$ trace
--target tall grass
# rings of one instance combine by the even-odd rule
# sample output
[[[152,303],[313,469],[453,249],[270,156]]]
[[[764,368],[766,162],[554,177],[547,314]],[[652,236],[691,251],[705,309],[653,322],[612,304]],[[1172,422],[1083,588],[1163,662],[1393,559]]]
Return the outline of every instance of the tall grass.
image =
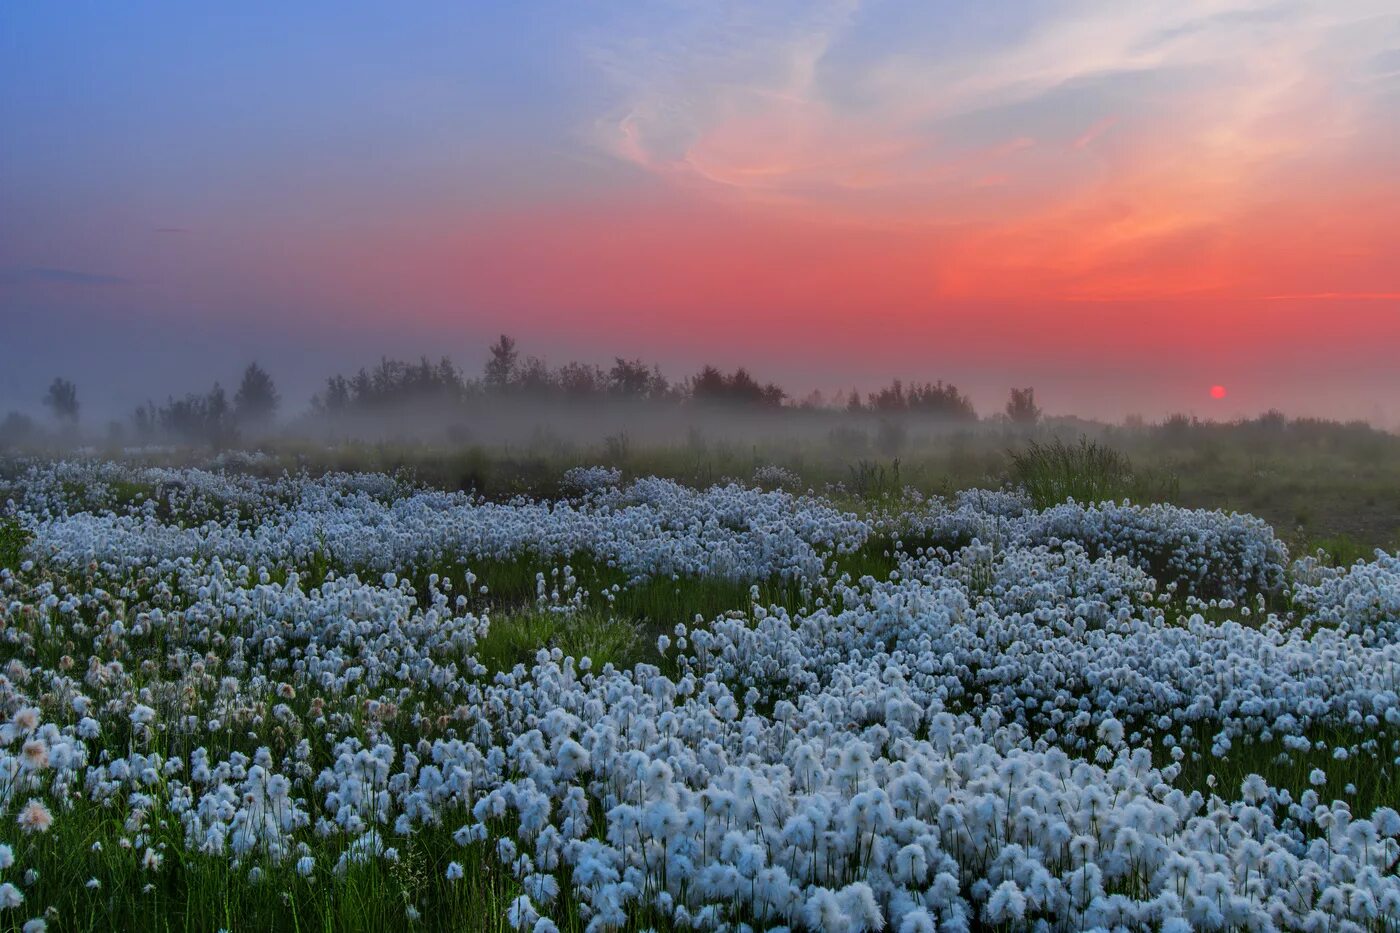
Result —
[[[1058,437],[1044,443],[1033,439],[1023,451],[1010,453],[1012,474],[1039,508],[1043,508],[1071,499],[1084,505],[1127,497],[1134,483],[1132,466],[1127,456],[1099,442],[1081,436],[1077,442],[1068,443]]]
[[[477,645],[476,656],[490,671],[507,671],[517,664],[532,665],[537,651],[543,648],[558,648],[567,656],[577,658],[587,657],[596,668],[610,663],[620,668],[630,667],[638,661],[652,659],[643,635],[656,635],[626,618],[620,618],[605,611],[592,609],[575,612],[557,612],[546,608],[512,614],[502,618],[493,618],[487,634]]]
[[[22,561],[22,555],[23,549],[29,538],[28,532],[15,520],[11,518],[0,518],[0,569],[16,569]]]

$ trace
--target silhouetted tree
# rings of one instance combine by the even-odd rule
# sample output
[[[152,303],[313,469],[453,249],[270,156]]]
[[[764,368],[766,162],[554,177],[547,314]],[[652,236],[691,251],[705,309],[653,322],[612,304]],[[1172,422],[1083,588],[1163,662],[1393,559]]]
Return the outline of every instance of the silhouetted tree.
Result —
[[[350,406],[350,383],[342,376],[338,374],[328,378],[326,387],[323,393],[319,393],[312,398],[312,409],[321,414],[336,414],[344,411]]]
[[[312,409],[319,414],[335,414],[350,411],[363,412],[395,406],[459,402],[468,392],[468,386],[452,362],[444,356],[436,365],[423,356],[417,363],[382,358],[373,370],[362,369],[349,379],[337,374],[328,379],[324,390],[312,398]]]
[[[670,394],[670,386],[657,367],[648,365],[640,359],[627,360],[618,356],[608,374],[610,392],[618,397],[648,399],[660,399]]]
[[[516,365],[514,377],[509,383],[510,387],[524,393],[538,397],[549,395],[557,385],[554,376],[542,358],[530,356],[520,365]]]
[[[1164,435],[1173,439],[1182,439],[1196,426],[1196,419],[1183,413],[1174,413],[1166,418],[1161,425],[1161,430]]]
[[[977,414],[969,398],[958,391],[952,383],[945,384],[940,379],[937,383],[912,384],[908,394],[909,409],[957,421],[977,421]]]
[[[55,378],[49,387],[42,403],[50,409],[58,420],[72,424],[76,424],[79,414],[79,404],[75,385],[71,381],[61,378]]]
[[[149,401],[137,407],[133,413],[132,418],[134,432],[138,439],[144,442],[153,440],[157,432],[159,423],[157,410],[153,402]]]
[[[560,367],[554,378],[554,382],[558,389],[565,397],[573,400],[594,399],[602,395],[608,387],[607,375],[598,366],[576,362],[570,362]]]
[[[1014,423],[1032,425],[1038,422],[1042,412],[1036,405],[1033,387],[1011,389],[1010,396],[1005,409],[1007,417]]]
[[[489,357],[485,368],[484,379],[487,389],[496,392],[503,392],[512,385],[515,379],[518,360],[518,353],[515,340],[507,335],[502,334],[489,350]]]
[[[690,397],[696,401],[759,405],[765,407],[779,407],[787,394],[774,383],[760,384],[745,368],[736,369],[732,374],[726,375],[713,366],[707,365],[691,380]]]
[[[173,440],[192,444],[203,443],[221,446],[232,440],[234,433],[232,410],[222,386],[216,382],[209,392],[204,394],[191,393],[180,399],[169,398],[166,405],[157,409],[151,402],[137,408],[132,419],[135,433],[146,441],[158,435]]]
[[[868,400],[868,406],[871,410],[886,412],[908,410],[908,401],[904,393],[901,380],[895,378],[889,386],[869,395]]]
[[[868,409],[881,412],[916,412],[959,421],[975,421],[977,416],[969,399],[957,391],[955,386],[938,381],[937,383],[911,384],[906,388],[898,378],[889,386],[871,394],[868,399]]]
[[[25,444],[37,438],[40,430],[31,417],[16,411],[10,411],[0,425],[0,447]]]
[[[711,365],[705,365],[699,373],[691,380],[690,394],[693,399],[719,401],[725,398],[727,390],[726,378],[719,369]]]
[[[280,398],[271,376],[254,361],[245,369],[240,386],[234,397],[234,418],[240,425],[265,425],[272,420],[280,402]]]

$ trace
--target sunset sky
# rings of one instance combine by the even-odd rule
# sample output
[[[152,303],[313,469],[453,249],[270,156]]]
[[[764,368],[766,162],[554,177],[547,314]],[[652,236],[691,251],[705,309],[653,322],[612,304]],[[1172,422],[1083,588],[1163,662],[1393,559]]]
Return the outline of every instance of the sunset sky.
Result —
[[[678,377],[706,362],[746,366],[795,390],[870,387],[889,376],[957,382],[985,413],[1000,407],[1009,385],[1034,385],[1046,410],[1105,416],[1191,411],[1216,418],[1280,408],[1400,422],[1400,15],[1396,0],[1245,2],[951,2],[692,2],[637,3],[6,3],[0,7],[0,409],[33,409],[53,375],[72,377],[90,410],[114,417],[145,398],[232,382],[248,359],[262,360],[296,408],[327,375],[392,355],[447,354],[476,371],[492,336],[506,330],[551,362],[643,355]]]

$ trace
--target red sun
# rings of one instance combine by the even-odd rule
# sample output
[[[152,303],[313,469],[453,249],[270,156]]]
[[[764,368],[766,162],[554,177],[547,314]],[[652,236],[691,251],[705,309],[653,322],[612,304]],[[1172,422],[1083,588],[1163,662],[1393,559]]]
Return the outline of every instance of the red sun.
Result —
[[[1227,391],[1223,385],[1212,385],[1209,391],[1210,395],[1213,399],[1222,399],[1226,397]]]

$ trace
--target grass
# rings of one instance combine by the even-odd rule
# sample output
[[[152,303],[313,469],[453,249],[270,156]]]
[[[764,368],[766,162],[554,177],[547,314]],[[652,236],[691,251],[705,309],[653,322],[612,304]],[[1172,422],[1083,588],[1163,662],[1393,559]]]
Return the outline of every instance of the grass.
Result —
[[[28,531],[22,527],[18,521],[10,518],[2,518],[0,522],[0,569],[17,569],[23,561],[23,549],[30,536]]]
[[[395,836],[384,828],[386,846],[398,848],[398,861],[375,859],[335,872],[345,842],[317,842],[314,870],[305,878],[295,870],[295,858],[278,863],[253,855],[234,868],[228,856],[186,851],[179,822],[172,814],[153,812],[141,832],[131,832],[111,809],[85,801],[58,816],[50,835],[22,838],[6,829],[0,840],[14,846],[18,863],[36,870],[37,880],[24,888],[25,902],[18,910],[6,911],[0,930],[17,929],[28,917],[42,914],[43,905],[63,904],[56,928],[67,930],[234,931],[259,930],[314,931],[369,931],[409,929],[408,910],[414,907],[421,916],[413,929],[507,931],[506,910],[521,888],[500,865],[486,843],[459,845],[451,838],[456,827],[473,822],[470,812],[448,814],[440,826],[425,826],[408,836]],[[445,877],[449,862],[462,864],[464,876],[454,883]],[[144,863],[147,848],[160,855],[158,867]],[[577,928],[577,912],[565,911],[562,918],[572,917]],[[255,882],[249,876],[255,869],[262,876]]]
[[[1309,554],[1319,554],[1324,563],[1334,567],[1348,567],[1359,561],[1370,561],[1375,559],[1375,548],[1363,545],[1346,533],[1311,539],[1303,546],[1303,551]]]
[[[557,579],[526,555],[507,562],[473,563],[473,571],[489,589],[488,601],[501,609],[492,612],[489,633],[478,645],[478,658],[491,670],[509,670],[515,663],[531,664],[538,649],[559,647],[567,656],[591,658],[595,668],[609,662],[623,668],[645,661],[669,670],[669,661],[656,650],[657,636],[671,634],[678,622],[691,627],[698,620],[708,621],[731,610],[747,610],[754,604],[798,610],[809,605],[810,593],[793,581],[775,578],[754,583],[710,577],[654,578],[622,585],[622,575],[585,555],[576,555],[566,562],[583,588],[595,594],[620,586],[609,602],[596,597],[583,611],[558,612],[534,602],[537,573],[545,572],[552,584]],[[847,573],[853,581],[867,575],[883,581],[899,563],[892,540],[877,537],[857,551],[834,558],[827,572],[831,579]]]
[[[1288,790],[1296,801],[1309,788],[1315,789],[1323,801],[1346,800],[1355,815],[1370,815],[1375,808],[1400,805],[1400,769],[1394,765],[1400,732],[1385,725],[1374,731],[1338,727],[1310,729],[1306,735],[1315,743],[1322,740],[1328,749],[1338,745],[1347,746],[1375,740],[1378,754],[1338,760],[1328,751],[1290,751],[1277,739],[1264,740],[1251,737],[1236,739],[1228,754],[1218,758],[1209,753],[1210,740],[1200,740],[1200,747],[1182,761],[1182,770],[1176,785],[1233,800],[1239,794],[1241,784],[1249,774],[1260,774],[1272,786]],[[1325,772],[1326,783],[1314,787],[1308,778],[1315,768]],[[1166,754],[1158,754],[1156,763],[1163,766],[1171,761]]]
[[[1122,455],[1133,467],[1125,493],[1135,500],[1161,500],[1188,507],[1246,511],[1268,520],[1295,548],[1345,535],[1364,548],[1400,548],[1400,436],[1355,424],[1301,420],[1287,423],[1264,419],[1224,424],[1179,419],[1160,426],[1114,426],[1065,418],[1026,428],[987,422],[966,427],[909,420],[897,450],[878,446],[879,419],[788,411],[742,440],[735,434],[715,438],[693,429],[690,437],[673,440],[631,437],[626,444],[553,438],[545,432],[525,443],[487,445],[448,440],[433,442],[348,442],[331,446],[287,437],[263,444],[267,459],[246,468],[273,478],[288,469],[398,472],[435,488],[472,490],[495,500],[522,494],[550,497],[560,494],[563,472],[582,463],[620,467],[626,477],[656,475],[703,487],[730,478],[747,480],[758,466],[777,465],[797,475],[804,488],[833,492],[840,498],[877,499],[908,487],[925,494],[947,495],[971,487],[997,487],[1016,479],[1015,459],[1035,443],[1075,448],[1082,438]],[[179,465],[206,453],[173,451],[148,456],[160,465]],[[19,462],[0,457],[0,477],[15,477]]]
[[[476,653],[478,659],[491,671],[506,671],[518,664],[531,665],[540,648],[558,648],[567,656],[579,659],[588,657],[596,669],[610,663],[619,668],[630,667],[654,653],[654,643],[649,651],[643,640],[643,630],[631,621],[594,609],[572,612],[543,610],[512,613],[502,618],[492,618],[487,635],[478,642]]]
[[[1038,508],[1045,508],[1071,499],[1083,505],[1127,499],[1137,502],[1168,501],[1180,484],[1170,472],[1136,470],[1127,455],[1104,443],[1080,436],[1077,441],[1069,442],[1057,437],[1045,441],[1032,439],[1023,450],[1009,452],[1011,479],[1024,489]]]

